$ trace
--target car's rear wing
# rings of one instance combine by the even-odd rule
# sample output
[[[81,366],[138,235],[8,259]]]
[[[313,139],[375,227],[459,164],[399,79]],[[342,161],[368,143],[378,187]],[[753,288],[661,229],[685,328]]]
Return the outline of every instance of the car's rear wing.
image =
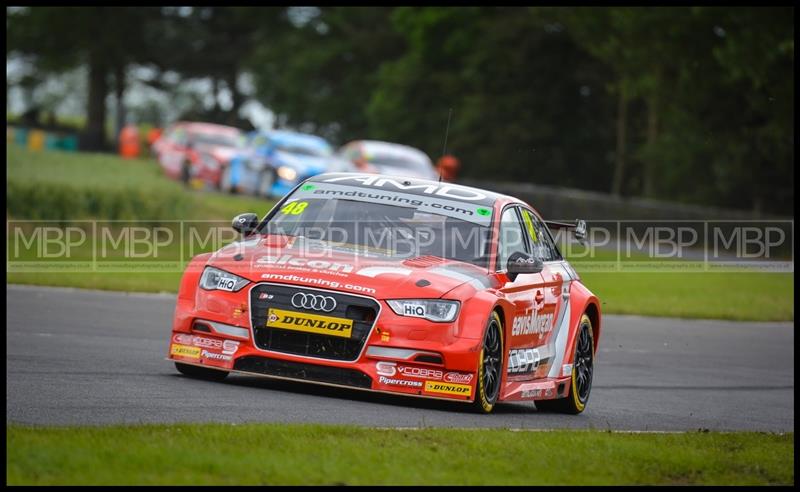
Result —
[[[587,232],[587,226],[585,221],[581,219],[576,219],[574,223],[553,221],[544,221],[547,226],[551,229],[574,229],[574,236],[582,245],[585,241]]]

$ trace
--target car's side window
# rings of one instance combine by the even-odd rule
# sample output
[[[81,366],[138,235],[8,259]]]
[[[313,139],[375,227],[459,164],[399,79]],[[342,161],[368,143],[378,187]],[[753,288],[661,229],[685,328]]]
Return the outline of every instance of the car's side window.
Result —
[[[172,134],[172,139],[176,145],[186,145],[188,139],[186,132],[183,128],[179,127],[174,130]]]
[[[553,242],[552,238],[547,230],[545,225],[537,216],[527,209],[523,209],[522,213],[532,251],[535,257],[540,258],[544,261],[550,261],[561,260],[560,255]]]
[[[563,259],[550,231],[546,224],[538,217],[534,215],[535,224],[541,232],[543,238],[547,245],[551,255],[552,261],[559,261]]]
[[[501,217],[500,232],[497,260],[497,270],[505,270],[509,258],[513,253],[518,252],[530,253],[524,231],[517,211],[517,207],[509,207],[503,213]]]
[[[355,146],[351,146],[347,148],[346,149],[344,154],[346,159],[351,161],[354,162],[359,158],[359,149]]]

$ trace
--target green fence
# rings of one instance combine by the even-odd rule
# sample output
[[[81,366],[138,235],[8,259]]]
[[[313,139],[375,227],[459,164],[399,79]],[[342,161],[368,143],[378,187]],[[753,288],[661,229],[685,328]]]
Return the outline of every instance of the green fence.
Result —
[[[74,134],[59,132],[51,132],[33,128],[11,126],[7,126],[7,143],[13,143],[34,150],[53,150],[74,151],[78,151],[78,135]]]

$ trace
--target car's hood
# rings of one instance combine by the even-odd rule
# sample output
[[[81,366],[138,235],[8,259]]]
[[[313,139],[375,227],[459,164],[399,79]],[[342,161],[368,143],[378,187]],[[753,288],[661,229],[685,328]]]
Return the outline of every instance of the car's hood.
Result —
[[[280,151],[275,151],[274,162],[279,166],[289,166],[296,170],[300,176],[313,175],[319,174],[326,171],[329,164],[330,158],[318,156],[303,155]]]
[[[209,259],[208,264],[255,282],[270,282],[291,284],[363,294],[380,299],[395,298],[437,298],[465,283],[469,283],[479,290],[492,287],[494,282],[486,270],[468,263],[441,259],[437,257],[420,257],[403,261],[372,253],[364,255],[342,247],[331,247],[320,242],[285,236],[259,236],[244,241],[233,243],[219,250]]]
[[[198,150],[201,150],[210,154],[222,162],[226,162],[234,157],[240,150],[235,147],[228,146],[210,145],[202,145],[198,144],[197,146]]]

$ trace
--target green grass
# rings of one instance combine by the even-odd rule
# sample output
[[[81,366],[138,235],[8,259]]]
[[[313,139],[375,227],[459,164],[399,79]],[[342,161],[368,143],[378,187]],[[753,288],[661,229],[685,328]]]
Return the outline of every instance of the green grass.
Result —
[[[792,273],[761,272],[752,270],[703,271],[703,261],[679,261],[666,258],[651,258],[641,253],[633,253],[618,264],[616,250],[593,250],[590,256],[583,256],[585,250],[579,250],[580,256],[570,260],[584,284],[600,298],[605,313],[687,318],[720,319],[746,321],[781,321],[794,320],[794,277]],[[667,266],[682,266],[671,271]],[[639,271],[650,267],[653,271]],[[619,266],[622,271],[614,271]],[[650,266],[641,267],[645,263]]]
[[[135,274],[114,272],[104,272],[100,273],[88,272],[78,272],[74,273],[58,272],[49,273],[35,272],[7,272],[7,283],[46,286],[53,286],[112,291],[137,292],[157,292],[177,293],[180,283],[181,273],[152,272]]]
[[[593,431],[516,432],[505,430],[462,430],[454,429],[386,430],[345,426],[258,424],[237,425],[199,424],[60,428],[7,427],[7,485],[30,484],[113,485],[126,484],[238,484],[264,485],[287,484],[337,485],[402,484],[408,485],[475,484],[543,485],[548,484],[735,484],[740,485],[793,484],[793,434],[737,433],[628,434]]]
[[[246,196],[235,196],[218,193],[189,190],[179,183],[166,178],[157,163],[151,159],[121,159],[115,155],[51,151],[33,152],[15,145],[7,145],[7,215],[16,219],[55,220],[65,222],[78,219],[135,220],[161,221],[172,220],[207,220],[218,219],[229,220],[238,213],[251,211],[263,216],[275,202]]]
[[[162,178],[161,173],[155,161],[150,159],[135,159],[125,160],[113,155],[97,153],[49,151],[31,151],[16,145],[7,145],[7,172],[9,179],[32,182],[43,184],[76,185],[117,190],[128,188],[143,188],[156,187],[161,191],[174,191],[180,189],[180,185]]]
[[[794,277],[791,273],[731,272],[718,273],[714,272],[673,273],[665,272],[643,273],[612,272],[605,273],[581,273],[582,280],[601,300],[604,313],[691,318],[706,318],[749,321],[779,321],[794,320]],[[580,264],[575,267],[580,273]]]

